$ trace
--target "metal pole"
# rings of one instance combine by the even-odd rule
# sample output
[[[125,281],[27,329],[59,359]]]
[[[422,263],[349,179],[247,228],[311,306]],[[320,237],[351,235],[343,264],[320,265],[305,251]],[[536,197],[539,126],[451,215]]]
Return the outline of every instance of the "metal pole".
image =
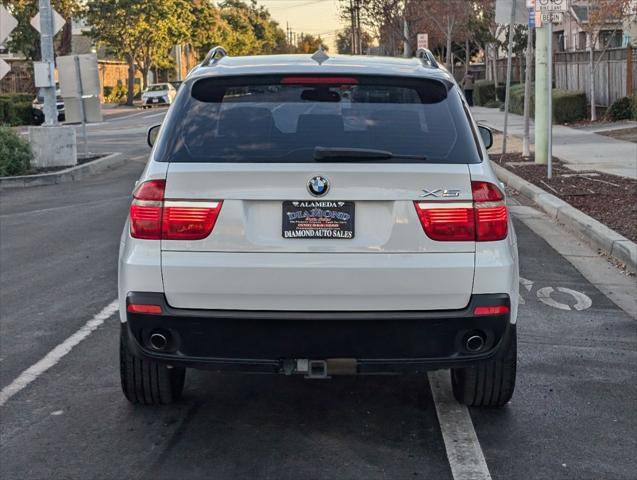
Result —
[[[548,179],[552,179],[552,125],[553,121],[552,108],[552,94],[553,72],[553,49],[552,44],[553,30],[553,26],[552,22],[549,22],[548,27],[548,82],[548,133],[547,131],[548,139],[548,146],[547,175]]]
[[[523,147],[523,157],[530,157],[530,97],[531,91],[532,71],[533,51],[532,53],[533,43],[533,28],[529,27],[527,36],[526,59],[525,85],[524,104],[524,124]]]
[[[53,31],[53,18],[50,0],[39,0],[40,26],[40,38],[42,62],[50,64],[54,64]],[[55,82],[52,87],[41,88],[41,92],[44,100],[44,105],[45,125],[50,126],[54,126],[58,124],[57,116],[56,97],[56,93]]]
[[[84,102],[84,96],[79,59],[79,58],[76,54],[74,57],[76,80],[78,86],[79,92],[79,99],[81,119],[82,129],[82,133],[84,145],[84,158],[85,160],[89,157],[88,151],[88,147],[86,125],[86,118]]]
[[[547,97],[548,91],[548,36],[549,30],[547,24],[536,29],[536,48],[535,53],[536,57],[535,80],[535,114],[534,118],[535,138],[535,164],[548,164],[548,148],[547,137],[549,121],[548,120],[548,101]]]
[[[516,9],[516,1],[512,1],[510,24],[509,25],[509,38],[508,49],[506,90],[505,97],[505,111],[504,128],[502,150],[502,154],[506,154],[507,146],[508,120],[510,99],[510,89],[512,69],[513,40]]]

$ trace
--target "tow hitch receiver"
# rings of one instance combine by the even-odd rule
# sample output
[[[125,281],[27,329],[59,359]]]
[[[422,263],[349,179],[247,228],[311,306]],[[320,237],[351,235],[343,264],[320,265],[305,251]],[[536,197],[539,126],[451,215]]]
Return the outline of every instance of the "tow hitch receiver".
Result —
[[[293,373],[304,374],[306,379],[328,379],[332,375],[355,375],[357,372],[357,363],[355,359],[334,359],[322,360],[300,359],[284,361],[283,372],[288,375]]]
[[[326,360],[309,360],[307,364],[307,372],[304,378],[313,379],[328,379],[328,368]]]

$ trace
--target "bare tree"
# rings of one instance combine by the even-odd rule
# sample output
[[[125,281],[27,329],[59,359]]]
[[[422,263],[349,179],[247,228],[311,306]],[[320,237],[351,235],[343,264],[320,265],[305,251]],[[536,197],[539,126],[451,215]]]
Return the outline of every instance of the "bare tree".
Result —
[[[611,44],[612,37],[604,39],[601,34],[605,32],[621,32],[623,19],[633,14],[635,7],[631,0],[587,0],[579,6],[584,9],[585,15],[577,15],[572,5],[569,13],[571,17],[585,33],[589,52],[589,69],[590,91],[591,121],[596,121],[597,117],[596,112],[595,74],[598,66]],[[596,56],[596,47],[600,47]]]

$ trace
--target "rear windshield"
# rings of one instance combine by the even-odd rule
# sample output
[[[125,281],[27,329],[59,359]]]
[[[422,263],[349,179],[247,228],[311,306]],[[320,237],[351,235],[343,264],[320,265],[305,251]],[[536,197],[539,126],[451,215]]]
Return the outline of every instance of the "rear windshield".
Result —
[[[157,158],[171,162],[227,162],[272,163],[331,161],[336,162],[361,161],[403,163],[479,163],[480,158],[472,131],[457,92],[440,81],[424,79],[403,79],[376,77],[334,77],[281,76],[275,77],[247,77],[206,78],[196,81],[182,93],[164,128],[157,150]],[[317,149],[331,153],[321,156],[317,161]]]

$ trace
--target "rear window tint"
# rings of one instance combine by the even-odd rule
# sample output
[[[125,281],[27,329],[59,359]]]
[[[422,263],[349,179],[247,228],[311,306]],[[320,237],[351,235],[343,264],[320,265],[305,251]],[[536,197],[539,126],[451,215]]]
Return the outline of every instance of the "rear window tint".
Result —
[[[375,77],[334,77],[272,76],[264,77],[206,78],[195,81],[179,98],[164,128],[157,149],[159,159],[172,162],[295,162],[314,162],[316,148],[382,150],[395,156],[382,162],[477,163],[480,159],[460,102],[455,95],[449,95],[447,85],[437,80]]]

